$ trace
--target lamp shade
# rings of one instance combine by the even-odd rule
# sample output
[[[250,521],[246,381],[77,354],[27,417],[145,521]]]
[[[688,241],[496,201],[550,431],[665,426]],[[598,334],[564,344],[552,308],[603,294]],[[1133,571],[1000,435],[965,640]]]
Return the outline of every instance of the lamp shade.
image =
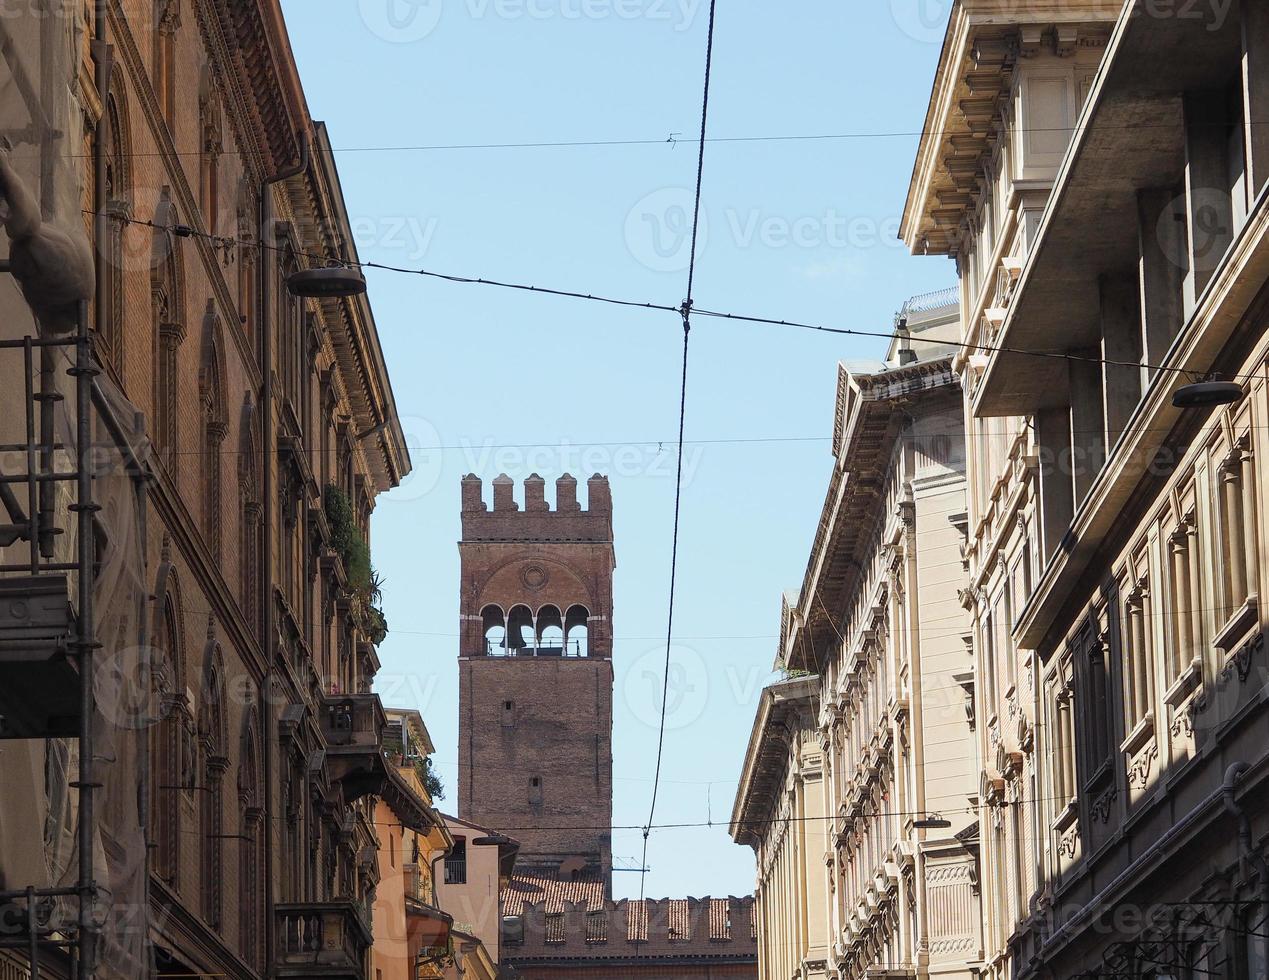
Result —
[[[290,275],[287,280],[287,289],[293,296],[309,298],[340,298],[358,295],[366,292],[366,281],[358,269],[335,266],[330,267],[302,270]]]
[[[1244,391],[1241,385],[1233,382],[1205,381],[1182,386],[1173,393],[1172,406],[1179,408],[1203,408],[1238,403],[1244,396]]]

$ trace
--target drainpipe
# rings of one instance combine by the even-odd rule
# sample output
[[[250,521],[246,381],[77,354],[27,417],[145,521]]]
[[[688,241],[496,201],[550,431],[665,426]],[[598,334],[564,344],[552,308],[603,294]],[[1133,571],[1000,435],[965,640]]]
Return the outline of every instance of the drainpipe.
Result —
[[[1250,768],[1248,763],[1240,761],[1230,765],[1226,772],[1221,788],[1222,799],[1225,810],[1237,820],[1240,858],[1240,873],[1246,881],[1248,867],[1254,868],[1257,875],[1261,904],[1269,902],[1269,864],[1254,846],[1250,819],[1243,807],[1236,801],[1235,790],[1236,786]]]
[[[259,356],[262,380],[259,404],[261,412],[262,490],[261,535],[263,553],[260,602],[260,614],[265,665],[261,718],[265,729],[262,740],[265,818],[263,823],[265,838],[265,976],[272,976],[275,953],[273,863],[273,798],[271,708],[270,700],[274,667],[274,643],[272,536],[273,531],[274,491],[273,471],[274,455],[273,387],[270,270],[268,261],[274,235],[271,186],[304,173],[309,167],[309,139],[306,131],[298,136],[299,159],[295,165],[261,181],[259,192],[260,221],[258,274],[259,314],[258,322]]]

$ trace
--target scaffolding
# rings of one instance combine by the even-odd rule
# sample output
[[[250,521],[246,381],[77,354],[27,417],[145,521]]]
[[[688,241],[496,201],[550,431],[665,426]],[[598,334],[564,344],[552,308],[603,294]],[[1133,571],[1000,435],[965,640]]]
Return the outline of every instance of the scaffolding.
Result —
[[[0,674],[4,690],[0,737],[29,739],[78,738],[78,775],[69,785],[77,792],[77,883],[65,886],[27,887],[0,891],[0,901],[23,903],[25,938],[0,940],[0,946],[23,946],[27,950],[31,980],[39,977],[41,947],[47,944],[74,949],[77,975],[85,980],[95,975],[96,905],[94,791],[99,788],[94,769],[94,659],[98,648],[93,615],[93,521],[100,507],[94,502],[92,469],[92,381],[97,372],[92,363],[87,310],[81,308],[78,328],[71,337],[32,337],[0,341],[0,356],[21,356],[25,441],[0,444],[0,452],[24,454],[24,473],[0,472],[0,499],[9,521],[0,527],[0,540],[9,545],[25,542],[25,560],[0,562],[0,595],[8,613],[0,632]],[[75,442],[72,454],[58,436],[54,408],[63,400],[56,378],[58,350],[72,353],[75,396]],[[75,499],[68,509],[76,523],[74,559],[65,558],[55,544],[66,529],[59,526],[56,483],[74,484]],[[41,901],[72,898],[78,906],[74,931],[54,931],[51,920],[42,926]],[[15,486],[25,489],[25,502],[14,491]],[[69,468],[57,464],[68,457],[74,461]]]
[[[84,107],[77,80],[83,52],[92,51],[100,98],[110,69],[110,48],[104,43],[107,0],[94,0],[87,19],[80,4],[62,4],[0,23],[0,201],[10,249],[0,266],[0,663],[0,960],[24,959],[29,977],[148,977],[148,876],[145,839],[148,727],[154,719],[146,648],[145,501],[147,473],[143,420],[97,367],[86,290],[61,288],[66,281],[94,274],[63,260],[56,247],[88,256],[83,215],[84,186],[97,180],[82,162]]]

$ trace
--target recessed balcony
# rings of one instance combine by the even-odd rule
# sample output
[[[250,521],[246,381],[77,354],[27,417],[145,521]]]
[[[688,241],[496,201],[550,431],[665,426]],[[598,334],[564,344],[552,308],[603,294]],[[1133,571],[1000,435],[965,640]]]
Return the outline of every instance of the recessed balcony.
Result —
[[[366,957],[372,942],[372,934],[360,907],[356,903],[346,901],[327,903],[290,903],[277,905],[274,910],[277,939],[277,948],[274,972],[276,976],[291,978],[353,978],[363,980],[366,966]]]

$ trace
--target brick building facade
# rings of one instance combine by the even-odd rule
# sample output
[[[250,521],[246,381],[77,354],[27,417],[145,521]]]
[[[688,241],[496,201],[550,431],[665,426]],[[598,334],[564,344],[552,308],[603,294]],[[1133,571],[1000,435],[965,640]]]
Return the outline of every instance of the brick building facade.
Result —
[[[423,817],[382,763],[382,709],[370,691],[382,631],[366,581],[369,518],[378,494],[396,485],[411,468],[371,310],[365,295],[304,299],[287,290],[287,277],[329,255],[357,259],[325,128],[310,117],[277,0],[86,0],[35,6],[0,23],[0,75],[19,80],[0,92],[0,113],[18,178],[40,193],[45,217],[92,242],[98,272],[89,321],[103,399],[135,441],[138,493],[109,496],[110,473],[95,479],[98,499],[114,502],[95,517],[99,663],[140,669],[119,679],[102,671],[97,685],[137,683],[135,715],[102,717],[99,743],[94,860],[99,895],[110,909],[100,933],[98,976],[311,976],[320,945],[325,976],[366,977],[370,906],[377,879],[373,797],[393,795],[407,824]],[[72,876],[78,793],[68,764],[79,746],[28,729],[0,753],[0,889],[46,886]],[[0,277],[0,323],[5,341],[47,334],[7,275]],[[73,968],[60,932],[41,934],[41,973],[66,976]],[[29,401],[7,375],[0,389],[0,425],[21,419]],[[0,676],[7,698],[33,704],[42,692]],[[107,594],[104,570],[125,563],[124,585]],[[0,953],[0,976],[9,973],[23,949]],[[64,73],[44,54],[70,51]],[[6,568],[25,544],[0,549]],[[64,184],[50,195],[46,172]]]
[[[519,868],[564,877],[600,877],[611,891],[612,731],[611,591],[615,557],[612,544],[611,503],[607,479],[597,476],[588,481],[589,505],[584,511],[577,502],[576,481],[566,475],[556,482],[557,508],[548,510],[541,478],[526,479],[524,510],[513,501],[513,484],[506,476],[495,479],[493,509],[485,509],[480,479],[469,475],[463,482],[461,562],[460,739],[460,816],[486,826],[506,829],[521,842]]]
[[[523,484],[523,506],[516,501],[514,482],[504,475],[494,479],[492,507],[484,500],[481,479],[469,474],[462,483],[460,674],[460,816],[514,836],[521,844],[516,866],[502,898],[501,964],[510,976],[544,980],[566,977],[665,980],[757,976],[751,898],[613,901],[611,827],[612,820],[613,570],[612,500],[607,478],[596,474],[587,481],[587,507],[579,504],[576,480],[567,474],[557,479],[555,507],[546,502],[544,481],[534,474]]]

